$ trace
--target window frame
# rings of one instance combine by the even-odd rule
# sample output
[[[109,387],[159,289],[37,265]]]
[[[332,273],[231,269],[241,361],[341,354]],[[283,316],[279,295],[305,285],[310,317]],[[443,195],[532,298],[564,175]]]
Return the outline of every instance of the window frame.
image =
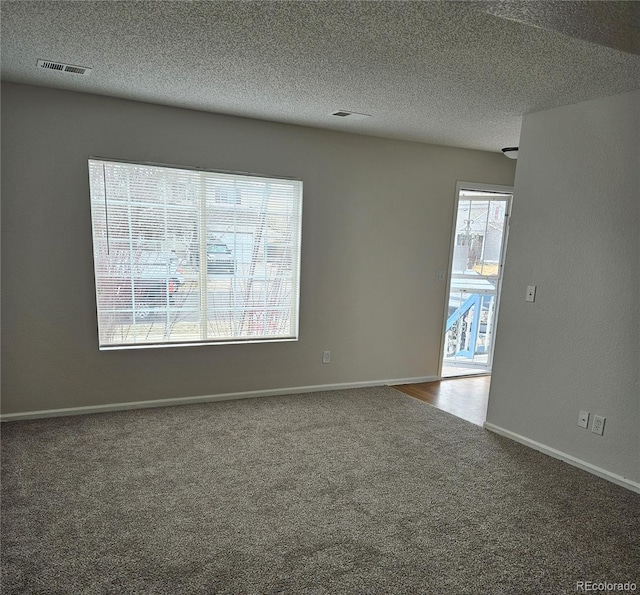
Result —
[[[291,342],[299,340],[300,316],[301,269],[303,205],[303,182],[301,178],[277,175],[161,163],[137,161],[99,156],[89,156],[87,161],[89,180],[89,195],[91,223],[91,238],[93,257],[97,322],[97,332],[98,346],[100,351],[195,346]],[[101,335],[98,278],[98,242],[95,231],[93,186],[91,176],[92,162],[127,165],[137,167],[164,168],[172,170],[237,177],[252,180],[272,180],[276,182],[292,182],[298,185],[291,198],[291,208],[295,217],[293,224],[291,247],[298,250],[290,268],[292,288],[290,298],[284,303],[294,320],[290,322],[288,327],[291,332],[286,335],[272,336],[266,334],[258,335],[200,339],[192,340],[121,342],[105,343]],[[200,213],[199,218],[206,211],[209,201],[216,207],[241,207],[240,190],[232,189],[234,201],[220,201],[216,189],[213,196],[209,198],[205,192],[194,199],[194,206]],[[197,241],[205,250],[199,249],[198,278],[208,279],[208,252],[209,238]],[[107,214],[109,199],[105,191],[104,196],[107,233],[107,243],[109,223]],[[209,296],[206,284],[204,290],[198,285],[199,296]],[[205,219],[204,223],[198,223],[198,229],[204,224],[204,230],[209,233],[209,224]],[[136,325],[136,313],[134,308],[130,325]],[[234,235],[246,233],[236,229],[228,235]],[[128,278],[132,286],[135,280],[131,271]],[[264,281],[273,281],[274,276],[265,276]],[[257,209],[255,213],[263,213],[267,211]],[[265,244],[265,254],[268,253],[268,244]],[[260,311],[251,307],[249,311]]]

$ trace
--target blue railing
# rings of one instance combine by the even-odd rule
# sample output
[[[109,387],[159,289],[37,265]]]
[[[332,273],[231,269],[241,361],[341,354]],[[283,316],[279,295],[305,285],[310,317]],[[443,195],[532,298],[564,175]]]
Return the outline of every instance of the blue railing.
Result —
[[[490,302],[494,296],[483,294],[471,294],[448,318],[446,324],[446,333],[447,341],[445,355],[449,357],[457,357],[472,358],[479,353],[484,353],[487,348],[486,344],[478,345],[478,339],[481,333],[481,316],[483,309],[488,310],[490,306]],[[485,335],[487,329],[485,324]]]

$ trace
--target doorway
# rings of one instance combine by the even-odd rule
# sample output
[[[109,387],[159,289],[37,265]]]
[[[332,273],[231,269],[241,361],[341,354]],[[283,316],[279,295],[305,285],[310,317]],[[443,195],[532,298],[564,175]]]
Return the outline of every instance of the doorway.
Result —
[[[454,222],[452,234],[446,318],[443,331],[441,377],[447,378],[477,374],[490,374],[493,362],[494,338],[498,315],[513,189],[509,187],[478,184],[458,183]]]

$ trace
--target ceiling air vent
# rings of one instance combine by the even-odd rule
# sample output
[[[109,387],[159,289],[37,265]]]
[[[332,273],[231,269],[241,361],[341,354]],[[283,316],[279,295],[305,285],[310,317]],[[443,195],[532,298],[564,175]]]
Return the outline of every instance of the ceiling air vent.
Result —
[[[365,119],[371,117],[371,115],[354,112],[344,110],[340,110],[332,113],[331,115],[336,117],[347,118],[352,121]]]
[[[90,74],[92,69],[87,67],[54,62],[45,60],[37,60],[37,67],[56,71],[65,72],[82,75],[86,76]]]

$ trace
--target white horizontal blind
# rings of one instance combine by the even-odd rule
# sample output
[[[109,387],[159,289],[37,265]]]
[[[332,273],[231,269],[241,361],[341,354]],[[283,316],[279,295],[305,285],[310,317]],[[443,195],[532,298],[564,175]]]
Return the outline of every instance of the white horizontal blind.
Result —
[[[91,159],[89,165],[99,343],[101,349],[207,343],[296,340],[298,333],[299,267],[302,200],[302,181]]]

